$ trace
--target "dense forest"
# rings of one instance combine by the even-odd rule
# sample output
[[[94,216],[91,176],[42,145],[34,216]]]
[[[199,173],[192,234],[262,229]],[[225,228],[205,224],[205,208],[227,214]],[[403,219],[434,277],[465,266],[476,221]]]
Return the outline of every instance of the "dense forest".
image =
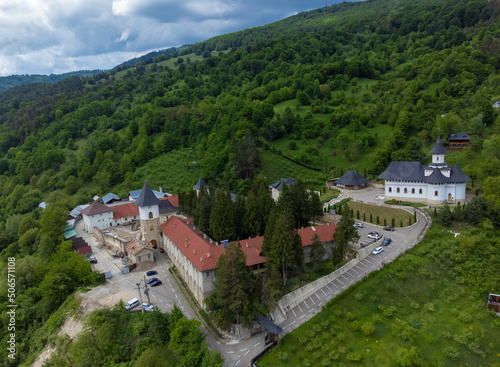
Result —
[[[80,78],[90,77],[94,75],[102,72],[102,70],[83,70],[79,71],[71,72],[61,74],[41,75],[36,74],[34,75],[13,75],[2,77],[0,77],[0,92],[3,92],[11,88],[22,85],[38,83],[55,83],[59,81],[63,80],[71,76],[76,76]]]
[[[245,196],[251,195],[252,180],[261,173],[268,184],[279,178],[278,168],[289,164],[309,188],[321,188],[326,177],[338,174],[338,170],[353,167],[374,178],[393,160],[427,161],[426,153],[438,134],[444,139],[452,132],[464,131],[472,135],[471,149],[449,154],[472,179],[468,191],[485,196],[485,211],[496,227],[500,220],[500,119],[492,104],[500,99],[500,0],[451,1],[376,1],[346,3],[302,13],[269,25],[218,37],[174,52],[147,59],[86,78],[71,77],[56,83],[14,87],[0,95],[0,256],[4,275],[8,258],[16,256],[26,274],[39,274],[26,280],[26,286],[19,291],[30,311],[21,318],[27,329],[21,353],[25,357],[29,350],[28,340],[76,287],[95,284],[94,275],[75,259],[73,273],[64,276],[64,287],[51,291],[48,279],[66,274],[62,260],[71,251],[55,229],[71,208],[111,191],[123,197],[128,191],[142,187],[145,179],[172,192],[189,190],[195,182],[183,179],[198,174],[210,185]],[[6,323],[6,288],[1,287],[2,323]],[[42,200],[51,203],[53,209],[42,214],[37,207]],[[178,169],[182,156],[187,168]]]

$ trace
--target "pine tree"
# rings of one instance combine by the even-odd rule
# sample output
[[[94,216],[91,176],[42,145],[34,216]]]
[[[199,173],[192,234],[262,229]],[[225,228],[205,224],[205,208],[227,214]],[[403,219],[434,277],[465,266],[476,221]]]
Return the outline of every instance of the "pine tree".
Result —
[[[316,233],[313,238],[312,244],[310,246],[310,261],[313,265],[315,269],[316,268],[320,265],[324,258],[326,251],[325,252],[324,244]]]
[[[276,210],[270,215],[264,236],[263,251],[267,259],[267,265],[280,269],[283,281],[283,285],[285,285],[288,278],[288,266],[294,265],[296,258],[296,251],[294,251],[294,237],[292,236],[294,229],[293,216],[287,211],[282,211]]]
[[[323,214],[322,205],[319,196],[314,192],[312,192],[310,198],[310,203],[311,213],[313,225],[315,225],[315,222],[317,218],[322,216]]]
[[[222,328],[227,329],[231,323],[236,321],[236,312],[243,324],[250,325],[254,315],[254,302],[258,299],[257,292],[257,284],[254,276],[246,265],[246,257],[239,243],[233,241],[225,248],[225,252],[219,258],[216,269],[216,280],[214,284],[214,291],[207,301],[211,309],[215,312],[217,325]]]
[[[197,204],[196,209],[194,213],[194,223],[201,231],[205,233],[210,234],[210,216],[212,204],[211,195],[206,191],[204,187],[202,187],[199,193],[197,200]],[[185,195],[184,198],[185,201]]]
[[[354,218],[350,215],[350,211],[346,209],[346,213],[342,217],[338,224],[336,232],[334,233],[335,249],[337,254],[336,258],[342,261],[349,242],[353,242],[359,240],[360,236],[357,230],[354,226]]]
[[[234,206],[229,193],[221,190],[217,190],[215,206],[214,204],[210,213],[210,232],[212,237],[217,241],[221,241],[227,239],[232,240],[236,239],[236,232],[234,210]]]

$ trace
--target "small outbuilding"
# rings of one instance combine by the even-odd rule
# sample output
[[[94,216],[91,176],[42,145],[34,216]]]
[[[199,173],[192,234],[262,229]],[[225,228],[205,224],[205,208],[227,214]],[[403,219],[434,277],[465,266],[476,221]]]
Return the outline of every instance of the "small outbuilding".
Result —
[[[351,190],[357,190],[366,187],[370,181],[364,177],[359,173],[357,171],[349,170],[341,177],[333,181],[333,183],[335,186]]]
[[[447,139],[448,143],[448,149],[451,150],[461,150],[470,146],[470,136],[466,133],[462,132],[458,132],[456,133],[450,134]]]
[[[134,239],[125,246],[126,251],[127,255],[132,263],[138,264],[145,261],[154,261],[154,252],[153,248],[144,241]]]

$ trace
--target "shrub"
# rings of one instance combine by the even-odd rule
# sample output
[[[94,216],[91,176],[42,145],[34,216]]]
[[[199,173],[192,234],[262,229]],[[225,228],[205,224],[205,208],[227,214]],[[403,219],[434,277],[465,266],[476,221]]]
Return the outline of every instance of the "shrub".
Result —
[[[371,335],[374,331],[375,328],[373,322],[367,321],[361,327],[361,329],[365,335]]]
[[[357,292],[354,296],[354,297],[357,301],[361,301],[363,299],[364,295],[365,294],[361,292]]]
[[[435,312],[434,304],[431,302],[429,302],[424,305],[424,310],[427,311],[431,312]]]
[[[452,360],[456,360],[459,358],[460,354],[456,348],[452,347],[447,347],[449,348],[446,348],[444,352],[445,352],[446,357]]]
[[[351,352],[346,355],[346,359],[349,361],[360,361],[362,359],[362,355],[358,352]]]

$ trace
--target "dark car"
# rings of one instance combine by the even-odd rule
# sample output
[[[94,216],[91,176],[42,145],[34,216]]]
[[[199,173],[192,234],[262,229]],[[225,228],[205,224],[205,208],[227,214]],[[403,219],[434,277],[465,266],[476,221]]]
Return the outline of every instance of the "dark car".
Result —
[[[383,230],[390,231],[395,231],[395,229],[393,227],[389,226],[385,226],[384,225]]]
[[[383,240],[383,245],[386,246],[388,245],[393,241],[389,238],[385,238],[384,242]]]
[[[152,287],[158,286],[162,284],[163,283],[159,280],[157,280],[153,282],[149,285]]]
[[[152,270],[146,272],[146,276],[149,276],[147,277],[154,275],[158,274],[157,273],[156,271]]]
[[[159,280],[158,278],[154,277],[155,278],[151,278],[147,280],[147,284],[150,284],[154,282]]]

